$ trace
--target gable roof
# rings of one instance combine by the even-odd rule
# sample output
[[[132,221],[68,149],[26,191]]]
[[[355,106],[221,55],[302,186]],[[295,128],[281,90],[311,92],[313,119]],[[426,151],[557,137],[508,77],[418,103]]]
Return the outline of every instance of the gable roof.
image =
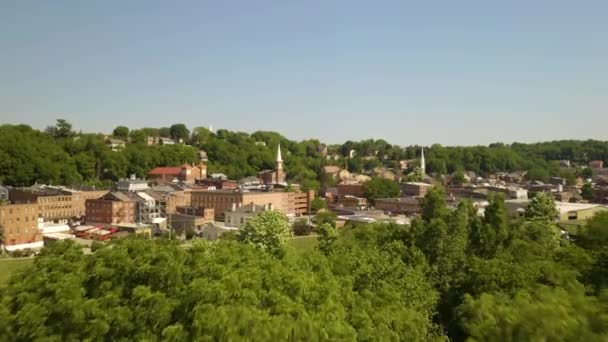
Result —
[[[179,175],[181,172],[182,167],[157,167],[153,169],[147,174],[152,175]]]

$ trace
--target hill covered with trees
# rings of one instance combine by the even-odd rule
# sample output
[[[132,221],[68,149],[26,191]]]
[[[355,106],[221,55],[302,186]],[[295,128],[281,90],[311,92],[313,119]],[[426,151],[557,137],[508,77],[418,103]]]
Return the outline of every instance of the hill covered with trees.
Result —
[[[122,139],[127,142],[126,148],[113,152],[106,143],[106,137],[101,134],[78,133],[64,120],[58,120],[56,125],[40,131],[25,125],[0,125],[0,184],[16,186],[28,186],[37,182],[70,185],[103,185],[132,174],[145,178],[148,171],[157,166],[173,166],[196,161],[198,150],[204,150],[209,155],[209,173],[221,172],[234,179],[256,175],[258,171],[273,168],[277,145],[281,143],[288,180],[302,185],[304,189],[318,189],[323,179],[323,165],[336,165],[347,168],[353,172],[369,172],[379,166],[397,168],[400,160],[413,160],[413,167],[420,154],[420,146],[403,147],[380,140],[349,141],[341,145],[326,145],[318,140],[293,141],[275,132],[259,131],[251,134],[226,130],[210,131],[200,126],[190,131],[183,123],[161,128],[146,128],[131,130],[127,127],[117,126],[111,137]],[[502,171],[526,170],[533,179],[545,180],[551,176],[561,176],[571,180],[578,174],[584,173],[584,169],[574,167],[568,170],[560,169],[558,160],[569,160],[575,164],[584,165],[590,160],[604,160],[608,165],[608,141],[560,141],[531,144],[492,144],[488,146],[446,147],[435,145],[426,148],[427,172],[441,174],[452,173],[456,171],[473,171],[481,175]],[[185,144],[147,146],[147,137],[169,137]]]
[[[200,241],[185,249],[170,240],[120,240],[101,248],[91,255],[84,255],[80,247],[66,241],[45,248],[32,267],[15,276],[0,295],[0,341],[54,340],[68,341],[91,340],[126,341],[243,340],[356,341],[440,341],[448,339],[455,341],[605,341],[608,337],[608,214],[600,213],[581,229],[576,240],[563,239],[550,218],[553,210],[542,197],[533,199],[531,214],[522,221],[508,222],[502,197],[493,198],[482,219],[467,201],[452,210],[448,209],[441,190],[433,190],[423,200],[423,215],[407,226],[392,224],[357,224],[337,231],[330,223],[319,226],[319,248],[306,253],[297,253],[285,244],[288,226],[278,212],[265,212],[246,226],[239,235],[213,242]]]

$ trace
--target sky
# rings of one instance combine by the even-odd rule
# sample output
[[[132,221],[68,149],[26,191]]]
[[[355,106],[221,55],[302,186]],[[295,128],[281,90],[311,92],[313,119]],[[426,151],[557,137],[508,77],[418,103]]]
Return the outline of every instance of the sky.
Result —
[[[41,129],[64,117],[82,132],[109,132],[119,124],[132,128],[169,126],[174,123],[252,132],[259,130],[277,131],[291,139],[317,138],[330,144],[379,137],[398,145],[422,144],[471,145],[495,142],[530,142],[560,139],[608,139],[608,1],[534,0],[356,1],[315,0],[127,1],[0,0],[0,123],[24,123]]]

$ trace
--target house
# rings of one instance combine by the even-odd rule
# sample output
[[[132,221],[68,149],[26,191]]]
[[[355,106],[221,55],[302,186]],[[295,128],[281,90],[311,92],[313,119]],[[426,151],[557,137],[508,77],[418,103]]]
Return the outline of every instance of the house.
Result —
[[[336,179],[341,170],[341,168],[337,166],[334,166],[330,165],[328,166],[324,166],[324,168],[323,170],[326,177],[330,177],[334,179]]]
[[[338,204],[342,206],[342,207],[351,208],[356,208],[360,210],[363,209],[367,208],[368,203],[366,198],[353,196],[349,195],[341,196],[338,200]]]
[[[118,181],[116,186],[118,191],[144,191],[149,189],[149,186],[147,181],[145,180],[137,179],[135,175],[130,175],[132,176],[128,179],[122,179]]]
[[[239,180],[239,186],[241,189],[250,190],[260,189],[264,188],[264,186],[258,177],[254,177],[250,176],[251,177],[246,177]]]
[[[172,138],[161,137],[159,140],[159,144],[162,145],[172,145],[176,144],[175,140],[171,139]]]
[[[357,183],[344,182],[339,184],[336,187],[338,192],[338,196],[342,197],[348,195],[356,197],[365,197],[365,192],[364,185],[361,183],[355,182]]]
[[[598,203],[604,203],[604,204],[608,203],[608,177],[598,177],[598,178],[593,187],[594,201]]]
[[[161,138],[157,136],[148,136],[146,140],[146,142],[148,146],[155,145],[159,145],[161,142]]]
[[[208,162],[208,156],[206,151],[202,150],[201,150],[199,151],[198,151],[197,155],[200,161],[204,162]]]
[[[225,218],[225,225],[228,227],[235,227],[240,228],[245,222],[261,212],[273,210],[272,204],[263,205],[259,205],[251,203],[244,205],[241,203],[237,204],[233,202],[231,209],[226,211],[224,214]]]
[[[148,174],[148,178],[149,180],[158,184],[165,184],[179,181],[190,184],[194,184],[196,180],[204,179],[207,178],[207,166],[201,161],[197,166],[186,164],[176,167],[158,167],[151,170]]]
[[[601,160],[592,160],[594,161],[590,161],[589,164],[588,164],[591,169],[603,169],[603,161]]]
[[[124,140],[112,138],[108,138],[106,141],[106,145],[113,151],[119,151],[125,148],[126,147],[126,143]]]
[[[0,202],[10,201],[9,200],[9,195],[10,191],[8,187],[2,186],[0,184]]]
[[[211,178],[204,179],[196,181],[196,184],[205,187],[210,191],[219,190],[235,190],[240,186],[236,181],[228,180],[226,176],[222,174],[212,174]]]

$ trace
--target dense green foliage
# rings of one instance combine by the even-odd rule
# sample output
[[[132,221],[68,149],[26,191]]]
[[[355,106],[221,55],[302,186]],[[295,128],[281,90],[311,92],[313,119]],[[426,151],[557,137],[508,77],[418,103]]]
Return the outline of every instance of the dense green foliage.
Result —
[[[46,248],[35,260],[32,268],[18,274],[0,294],[0,340],[25,341],[40,339],[57,341],[98,340],[126,341],[137,340],[273,340],[416,341],[449,339],[455,341],[605,341],[608,337],[608,213],[599,213],[571,240],[560,238],[559,230],[552,222],[539,217],[508,222],[502,196],[493,197],[484,217],[480,219],[471,203],[463,202],[455,209],[449,209],[440,190],[432,189],[423,202],[424,214],[407,226],[381,223],[347,226],[339,231],[329,223],[320,223],[317,250],[297,253],[284,243],[285,220],[274,212],[268,212],[236,239],[223,239],[216,242],[196,241],[189,249],[167,240],[119,240],[99,249],[93,254],[85,256],[77,245],[67,242],[57,243]],[[273,231],[284,237],[272,238]]]
[[[373,205],[376,199],[385,198],[391,198],[398,197],[400,193],[400,188],[398,184],[393,181],[383,178],[375,177],[363,184],[366,197]]]
[[[103,135],[77,133],[69,122],[60,119],[55,126],[51,126],[42,132],[25,125],[0,125],[0,183],[17,186],[31,185],[36,182],[71,185],[98,184],[135,174],[142,178],[151,169],[157,166],[174,166],[197,161],[197,150],[206,150],[209,160],[209,173],[221,172],[233,179],[256,175],[260,170],[274,168],[277,144],[281,143],[288,181],[301,184],[303,189],[319,189],[323,180],[332,184],[322,171],[325,165],[337,165],[355,172],[370,172],[379,165],[395,169],[401,159],[416,160],[420,154],[420,146],[399,147],[380,140],[349,141],[341,145],[327,146],[327,159],[324,155],[324,145],[318,140],[291,141],[277,133],[260,131],[252,134],[220,130],[215,133],[198,126],[190,131],[184,124],[175,124],[170,127],[131,129],[119,125],[113,132],[114,137],[125,139],[128,143],[124,150],[112,152],[105,142]],[[489,146],[457,147],[446,147],[435,145],[425,149],[428,173],[452,173],[457,171],[455,182],[462,182],[462,170],[473,171],[483,175],[499,171],[527,170],[530,179],[546,181],[549,176],[562,176],[572,183],[577,175],[589,178],[590,169],[583,168],[560,168],[557,160],[567,159],[581,166],[593,159],[608,161],[608,142],[590,141],[561,141],[533,144],[493,144]],[[146,146],[148,136],[182,139],[186,145]],[[352,149],[354,156],[349,158]],[[416,161],[410,167],[416,167]]]

